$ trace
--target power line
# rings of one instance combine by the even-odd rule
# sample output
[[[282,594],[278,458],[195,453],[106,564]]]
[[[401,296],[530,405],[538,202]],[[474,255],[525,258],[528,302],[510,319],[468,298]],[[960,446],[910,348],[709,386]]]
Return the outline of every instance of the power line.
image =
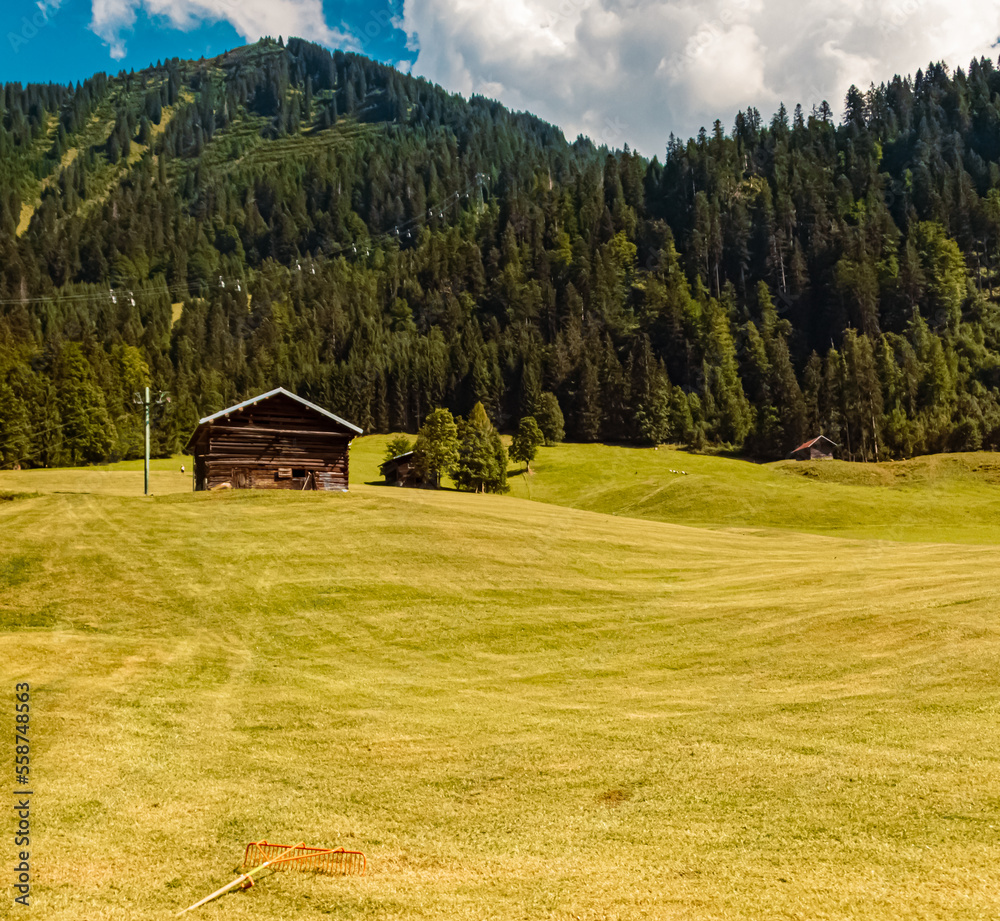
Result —
[[[393,230],[371,237],[366,241],[343,244],[327,249],[321,249],[319,254],[327,258],[345,254],[369,256],[372,248],[385,243],[399,243],[404,240],[413,240],[413,230],[436,218],[443,221],[445,210],[449,210],[464,200],[469,200],[476,191],[486,188],[486,177],[481,173],[477,173],[473,181],[462,190],[454,192],[438,204],[430,208],[426,212],[394,225]],[[171,285],[159,285],[139,291],[138,295],[133,289],[124,287],[128,280],[120,276],[111,280],[111,286],[106,293],[98,290],[79,294],[51,294],[22,298],[0,299],[0,306],[37,305],[41,304],[91,301],[109,298],[116,305],[119,297],[130,300],[135,307],[137,296],[164,294],[181,294],[191,297],[190,283],[175,283]],[[246,284],[246,278],[226,278],[219,274],[218,281],[213,287],[225,288],[229,287],[241,292]],[[301,260],[297,260],[294,269],[289,265],[289,271],[303,271]],[[313,263],[311,274],[315,274],[315,267]],[[116,281],[120,287],[115,288]]]
[[[12,468],[15,466],[19,466],[24,460],[32,460],[37,458],[46,452],[49,448],[42,448],[31,454],[24,455],[1,466],[0,469]]]

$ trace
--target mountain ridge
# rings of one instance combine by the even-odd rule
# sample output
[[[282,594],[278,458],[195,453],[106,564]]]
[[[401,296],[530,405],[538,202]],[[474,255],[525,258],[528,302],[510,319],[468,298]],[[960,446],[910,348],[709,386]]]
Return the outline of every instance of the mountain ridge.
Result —
[[[1000,74],[985,58],[952,75],[942,64],[862,93],[852,87],[840,125],[826,103],[809,115],[781,107],[769,124],[753,109],[738,114],[731,135],[718,124],[685,143],[673,138],[663,161],[567,139],[554,126],[481,97],[465,99],[365,58],[290,38],[286,46],[267,40],[204,61],[168,61],[140,73],[95,76],[74,88],[4,86],[0,127],[0,290],[0,451],[6,464],[104,459],[135,451],[130,390],[146,379],[176,394],[172,414],[158,427],[158,449],[169,452],[199,415],[280,383],[373,430],[414,429],[434,404],[464,412],[480,400],[500,425],[536,410],[544,394],[555,394],[573,439],[723,444],[763,457],[777,456],[821,429],[857,459],[1000,445],[1000,336],[996,305],[1000,235]]]

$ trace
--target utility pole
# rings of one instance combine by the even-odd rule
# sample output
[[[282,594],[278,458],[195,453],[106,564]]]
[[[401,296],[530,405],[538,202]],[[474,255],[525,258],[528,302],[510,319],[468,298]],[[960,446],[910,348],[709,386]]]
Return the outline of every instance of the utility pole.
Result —
[[[149,492],[150,441],[150,390],[148,386],[144,389],[144,407],[145,411],[144,442],[144,495],[148,496]]]
[[[150,389],[147,385],[144,389],[144,393],[134,393],[134,403],[143,405],[145,414],[144,437],[144,495],[149,496],[150,447],[150,409],[152,401]],[[163,391],[157,392],[156,401],[157,405],[170,401],[168,394]]]

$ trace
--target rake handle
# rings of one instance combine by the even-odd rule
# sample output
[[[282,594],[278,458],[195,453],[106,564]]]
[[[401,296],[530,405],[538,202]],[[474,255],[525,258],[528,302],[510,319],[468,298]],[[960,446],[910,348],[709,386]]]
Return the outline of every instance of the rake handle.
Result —
[[[289,858],[279,855],[254,868],[198,902],[178,912],[178,917],[203,905],[249,880],[252,885],[253,881],[253,875],[273,864],[281,862]],[[304,841],[300,844],[296,845],[293,851],[300,847],[304,847]]]
[[[228,884],[209,895],[192,905],[178,912],[178,917],[203,905],[227,892],[248,880],[252,880],[252,871],[242,875]]]

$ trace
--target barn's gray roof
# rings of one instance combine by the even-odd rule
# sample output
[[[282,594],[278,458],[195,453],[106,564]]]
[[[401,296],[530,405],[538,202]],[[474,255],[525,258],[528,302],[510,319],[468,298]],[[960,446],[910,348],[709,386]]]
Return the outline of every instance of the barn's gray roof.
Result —
[[[352,430],[358,434],[362,434],[362,429],[343,419],[281,387],[232,406],[200,419],[199,425],[210,422],[239,410],[280,394],[288,397],[308,408]]]
[[[382,462],[379,469],[384,472],[384,468],[391,464],[413,456],[415,452],[411,450],[398,455],[397,455]]]

